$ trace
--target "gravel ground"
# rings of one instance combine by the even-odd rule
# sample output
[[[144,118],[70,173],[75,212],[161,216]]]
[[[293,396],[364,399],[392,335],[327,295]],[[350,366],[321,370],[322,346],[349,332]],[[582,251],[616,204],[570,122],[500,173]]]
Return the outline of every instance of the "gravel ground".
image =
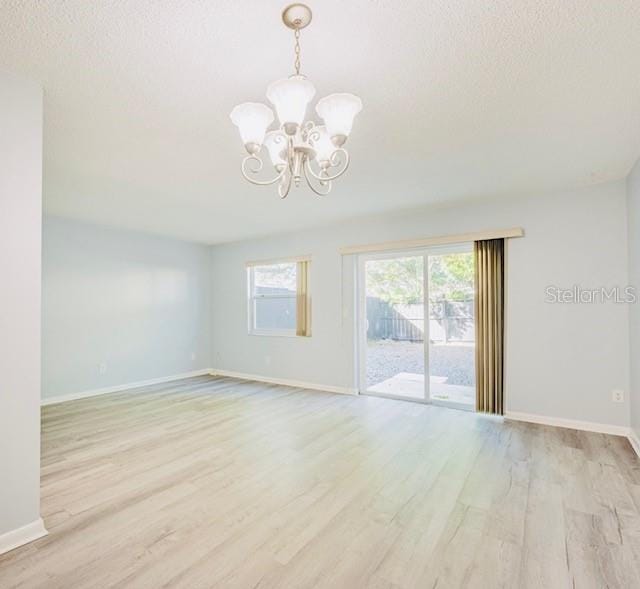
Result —
[[[423,344],[419,343],[405,342],[389,340],[369,340],[367,351],[367,383],[369,387],[391,377],[401,372],[424,374]],[[431,344],[430,351],[431,376],[447,377],[446,384],[472,386],[475,380],[474,367],[474,346],[467,344],[450,344]]]

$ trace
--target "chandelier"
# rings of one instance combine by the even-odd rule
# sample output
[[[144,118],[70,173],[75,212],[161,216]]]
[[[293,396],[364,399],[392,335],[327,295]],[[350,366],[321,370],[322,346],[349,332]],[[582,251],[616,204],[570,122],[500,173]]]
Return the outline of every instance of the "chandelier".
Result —
[[[250,182],[257,185],[270,185],[278,183],[278,194],[283,199],[289,194],[292,184],[299,187],[302,176],[311,190],[321,196],[330,193],[333,181],[344,173],[349,165],[349,154],[343,147],[352,129],[353,121],[362,108],[362,100],[353,94],[343,93],[332,94],[319,100],[315,110],[325,124],[319,125],[311,120],[305,121],[306,108],[316,93],[314,86],[300,71],[300,31],[311,23],[312,12],[305,4],[293,4],[283,9],[282,18],[285,25],[294,31],[295,73],[288,78],[277,80],[268,86],[266,96],[275,108],[279,122],[278,129],[267,131],[274,121],[274,114],[266,104],[248,102],[235,106],[230,115],[232,122],[237,126],[248,155],[242,161],[241,170],[244,177]],[[272,179],[261,180],[256,177],[264,166],[261,154],[264,145],[276,174]]]

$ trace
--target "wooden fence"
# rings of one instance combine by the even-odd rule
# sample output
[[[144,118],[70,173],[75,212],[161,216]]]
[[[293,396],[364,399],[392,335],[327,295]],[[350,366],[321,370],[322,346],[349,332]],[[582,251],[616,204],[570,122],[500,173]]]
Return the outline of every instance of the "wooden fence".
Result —
[[[367,297],[367,339],[389,339],[400,341],[420,342],[424,340],[425,325],[423,304],[405,305],[392,305],[376,297]],[[451,341],[465,342],[474,340],[473,330],[474,314],[473,299],[458,301],[443,299],[430,301],[429,307],[430,313],[429,322],[430,340],[447,343]]]

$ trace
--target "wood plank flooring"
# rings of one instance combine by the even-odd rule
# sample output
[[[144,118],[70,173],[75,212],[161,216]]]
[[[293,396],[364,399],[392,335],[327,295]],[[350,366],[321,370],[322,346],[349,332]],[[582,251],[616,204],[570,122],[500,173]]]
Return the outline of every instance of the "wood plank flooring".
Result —
[[[45,588],[275,588],[446,588],[625,588],[640,587],[640,465],[626,439],[564,429],[507,422],[460,411],[384,399],[339,395],[216,377],[198,377],[168,384],[44,407],[42,424],[42,513],[50,535],[0,557],[0,587]]]

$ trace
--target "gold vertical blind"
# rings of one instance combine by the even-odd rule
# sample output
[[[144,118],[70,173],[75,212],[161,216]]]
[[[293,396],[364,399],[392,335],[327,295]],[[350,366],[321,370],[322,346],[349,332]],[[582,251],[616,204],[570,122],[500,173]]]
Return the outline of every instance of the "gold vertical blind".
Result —
[[[310,261],[306,260],[297,262],[297,290],[296,311],[297,315],[296,320],[296,335],[308,337],[311,336],[311,301],[309,285],[309,273]]]
[[[503,393],[504,379],[503,363],[504,359],[504,239],[474,241],[475,285],[476,374],[476,411],[502,415],[504,411]]]

